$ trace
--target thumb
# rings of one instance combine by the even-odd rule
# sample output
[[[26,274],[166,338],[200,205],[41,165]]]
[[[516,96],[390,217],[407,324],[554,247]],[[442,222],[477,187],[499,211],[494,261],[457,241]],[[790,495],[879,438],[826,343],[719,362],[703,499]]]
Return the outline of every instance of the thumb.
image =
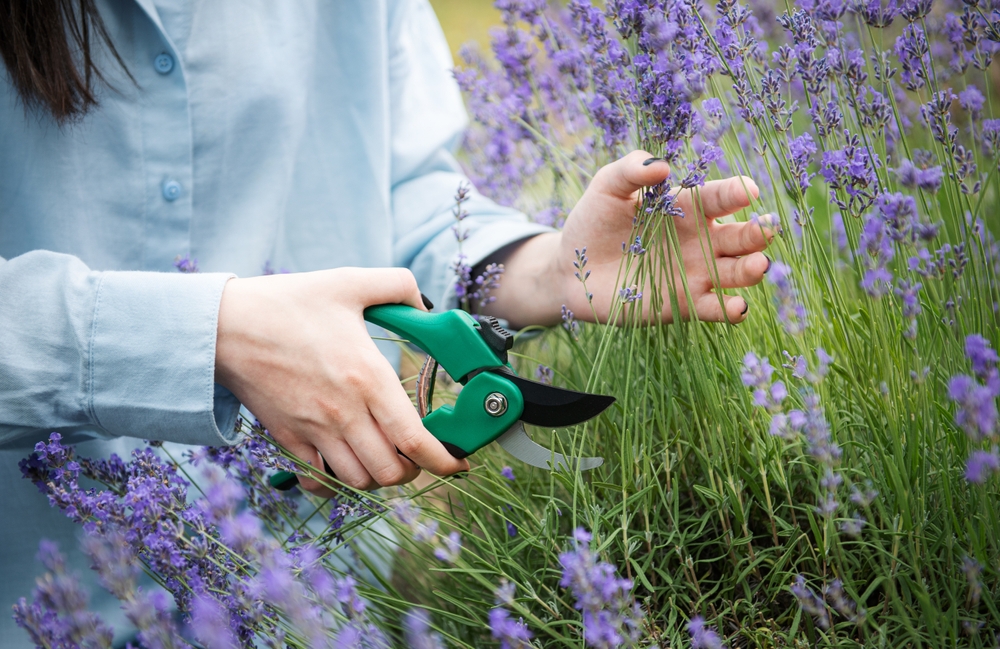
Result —
[[[426,310],[415,278],[410,270],[405,268],[343,268],[345,286],[354,299],[363,307],[385,304],[405,304],[421,310]]]
[[[614,162],[602,167],[594,177],[592,186],[595,190],[600,191],[620,199],[630,199],[639,189],[662,182],[670,174],[670,167],[665,161],[641,150],[636,150]]]

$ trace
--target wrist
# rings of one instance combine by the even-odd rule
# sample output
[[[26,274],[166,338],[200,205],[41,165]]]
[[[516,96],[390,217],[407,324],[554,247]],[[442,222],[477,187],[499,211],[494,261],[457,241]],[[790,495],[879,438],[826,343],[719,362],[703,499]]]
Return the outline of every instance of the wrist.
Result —
[[[235,360],[238,356],[239,340],[238,324],[241,318],[239,311],[242,298],[242,291],[241,280],[234,278],[225,283],[220,301],[217,325],[215,356],[215,382],[232,391],[236,390],[234,368]]]
[[[530,237],[509,252],[503,262],[505,268],[500,287],[495,293],[496,301],[484,308],[482,313],[506,318],[514,329],[532,325],[550,326],[560,320],[561,306],[564,302],[567,267],[560,260],[561,232],[551,232]]]

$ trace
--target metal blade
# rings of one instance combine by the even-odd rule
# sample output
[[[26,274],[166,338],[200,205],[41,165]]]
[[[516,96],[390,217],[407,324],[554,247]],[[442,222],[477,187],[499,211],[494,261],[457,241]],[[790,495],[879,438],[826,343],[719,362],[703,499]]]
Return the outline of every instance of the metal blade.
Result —
[[[570,426],[584,422],[601,413],[615,402],[615,398],[610,396],[577,392],[540,383],[522,378],[508,371],[500,373],[518,387],[524,399],[524,410],[520,418],[526,423],[544,427],[559,427]]]
[[[496,440],[507,452],[529,465],[545,469],[550,469],[577,470],[582,471],[592,469],[602,465],[604,461],[602,457],[568,457],[541,446],[530,439],[525,432],[522,422],[518,421]]]

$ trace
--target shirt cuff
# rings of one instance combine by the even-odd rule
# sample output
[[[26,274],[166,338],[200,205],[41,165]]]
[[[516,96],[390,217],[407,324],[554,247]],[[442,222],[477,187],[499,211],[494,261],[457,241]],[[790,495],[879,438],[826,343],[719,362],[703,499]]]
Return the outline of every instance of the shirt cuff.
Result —
[[[224,286],[234,275],[221,273],[181,274],[146,272],[105,272],[97,290],[88,358],[88,377],[91,415],[100,427],[112,434],[199,445],[232,444],[238,437],[235,426],[240,404],[232,393],[215,383],[215,355],[219,306]]]

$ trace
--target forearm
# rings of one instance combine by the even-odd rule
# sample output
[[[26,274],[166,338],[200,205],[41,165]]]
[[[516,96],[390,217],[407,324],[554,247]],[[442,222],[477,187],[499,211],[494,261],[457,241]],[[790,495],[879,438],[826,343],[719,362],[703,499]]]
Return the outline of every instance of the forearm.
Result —
[[[497,299],[480,310],[484,315],[492,315],[506,319],[514,329],[532,325],[550,326],[559,322],[562,306],[565,302],[565,277],[568,270],[560,266],[570,263],[559,259],[559,232],[551,232],[535,236],[501,250],[484,263],[503,263],[505,269],[498,289],[492,293]]]

